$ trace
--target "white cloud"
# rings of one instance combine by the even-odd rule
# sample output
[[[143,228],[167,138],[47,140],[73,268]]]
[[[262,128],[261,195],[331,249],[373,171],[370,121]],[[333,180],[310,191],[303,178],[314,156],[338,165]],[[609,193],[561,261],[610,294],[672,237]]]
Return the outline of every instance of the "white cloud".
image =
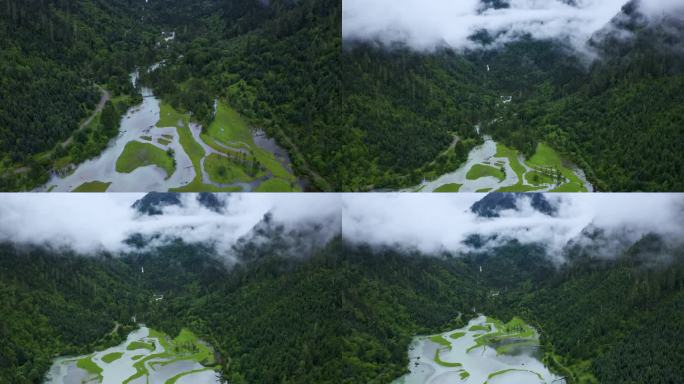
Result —
[[[576,7],[559,0],[510,0],[510,8],[481,10],[481,0],[343,0],[343,39],[379,40],[385,43],[403,42],[418,50],[431,50],[440,45],[446,45],[459,50],[476,47],[469,37],[479,30],[486,30],[492,35],[498,35],[495,46],[515,39],[524,34],[529,34],[538,39],[562,39],[576,49],[583,51],[590,36],[608,24],[611,19],[618,14],[627,0],[576,0]],[[651,0],[647,3],[666,3],[666,0]]]
[[[480,218],[468,210],[471,204],[484,196],[483,194],[460,194],[440,195],[402,194],[357,194],[344,196],[343,233],[348,240],[380,246],[397,246],[421,251],[428,254],[445,251],[453,252],[464,251],[468,249],[462,242],[471,234],[479,234],[485,236],[496,235],[500,238],[514,238],[523,243],[542,243],[549,247],[552,256],[560,258],[561,250],[569,240],[577,237],[587,225],[592,224],[612,232],[629,227],[630,240],[635,241],[646,233],[653,232],[670,237],[681,237],[683,231],[684,194],[547,194],[547,199],[558,199],[559,211],[557,216],[551,217],[535,211],[526,203],[519,212],[510,211],[495,219]]]
[[[324,219],[333,212],[339,212],[339,196],[327,194],[237,194],[227,195],[227,209],[219,214],[202,206],[196,200],[194,194],[182,194],[183,207],[173,206],[164,208],[164,214],[156,216],[142,216],[129,207],[145,194],[109,194],[0,194],[0,240],[28,244],[47,245],[58,248],[67,247],[84,254],[100,251],[120,252],[127,249],[124,240],[137,233],[144,235],[161,234],[153,246],[178,237],[189,243],[214,243],[220,249],[226,249],[258,223],[267,212],[272,212],[274,221],[294,225],[300,222]]]
[[[400,193],[314,194],[226,194],[227,210],[217,213],[199,205],[193,194],[183,194],[184,205],[165,208],[162,216],[141,216],[129,207],[143,194],[0,194],[0,241],[71,248],[80,253],[87,254],[103,250],[117,252],[126,250],[125,239],[136,232],[145,235],[162,234],[152,245],[156,245],[181,236],[186,242],[215,244],[220,251],[229,249],[240,237],[247,233],[270,211],[274,220],[292,228],[303,223],[323,223],[318,231],[322,238],[330,239],[329,228],[338,233],[341,219],[343,237],[351,241],[416,249],[428,254],[444,251],[456,252],[466,250],[463,240],[470,234],[497,235],[501,238],[514,238],[523,243],[541,242],[549,247],[552,256],[559,258],[561,249],[571,239],[575,239],[587,225],[592,224],[608,231],[629,236],[629,240],[635,241],[646,233],[655,232],[673,239],[684,239],[684,194],[547,194],[547,199],[556,200],[559,210],[557,217],[549,217],[534,210],[525,202],[518,211],[504,212],[500,218],[488,219],[478,217],[468,209],[485,194],[404,194]]]

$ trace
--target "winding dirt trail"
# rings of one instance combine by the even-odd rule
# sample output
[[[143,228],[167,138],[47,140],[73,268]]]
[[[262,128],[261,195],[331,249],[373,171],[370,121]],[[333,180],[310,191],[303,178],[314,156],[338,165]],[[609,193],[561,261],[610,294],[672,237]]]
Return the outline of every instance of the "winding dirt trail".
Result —
[[[104,107],[111,97],[111,94],[106,90],[100,87],[101,93],[101,98],[95,109],[91,115],[84,121],[80,124],[78,129],[65,141],[62,143],[62,147],[65,147],[71,144],[76,133],[83,129],[92,122],[96,115],[102,111]]]
[[[92,122],[96,115],[102,111],[104,107],[111,97],[111,95],[108,91],[103,88],[100,88],[101,94],[101,98],[92,114],[84,121],[80,124],[78,128],[68,139],[61,143],[61,146],[64,148],[71,144],[76,133],[83,129]],[[28,166],[23,166],[13,170],[13,174],[17,175],[29,172],[32,169]]]

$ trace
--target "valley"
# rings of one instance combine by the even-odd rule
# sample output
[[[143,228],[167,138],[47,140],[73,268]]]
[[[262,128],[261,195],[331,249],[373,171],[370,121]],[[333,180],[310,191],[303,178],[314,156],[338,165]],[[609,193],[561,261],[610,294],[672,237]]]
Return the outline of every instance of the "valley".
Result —
[[[539,341],[537,332],[518,318],[513,318],[507,325],[495,319],[481,315],[469,321],[465,327],[434,335],[416,337],[409,347],[409,368],[411,373],[396,380],[392,384],[438,384],[470,382],[488,384],[504,383],[509,384],[553,383],[566,384],[564,379],[551,373],[540,361]]]
[[[432,180],[424,180],[420,185],[406,190],[414,192],[574,192],[592,192],[594,187],[587,181],[583,171],[571,164],[567,164],[554,150],[544,143],[539,143],[535,153],[528,161],[516,150],[510,148],[501,143],[493,141],[491,137],[483,135],[484,143],[472,149],[469,153],[466,162],[453,172],[440,175]]]
[[[0,110],[0,191],[112,192],[117,191],[240,191],[279,192],[332,189],[320,173],[321,161],[310,153],[312,146],[331,154],[333,147],[318,145],[320,136],[312,134],[314,125],[321,125],[323,111],[331,107],[337,91],[334,56],[339,52],[339,4],[333,7],[320,0],[307,1],[303,3],[243,1],[228,3],[210,0],[191,7],[184,1],[94,0],[28,2],[4,0],[0,6],[0,44],[3,81],[0,85],[0,94],[6,102]],[[131,79],[131,73],[140,75],[139,84]],[[325,36],[311,45],[314,36]]]
[[[220,383],[219,377],[212,367],[214,363],[213,350],[189,331],[185,329],[174,339],[161,332],[143,326],[128,335],[125,342],[120,345],[87,355],[75,357],[61,357],[56,359],[47,374],[45,384],[80,384],[84,383],[125,384],[161,383],[174,384],[216,384]]]
[[[191,122],[189,114],[179,112],[156,97],[151,89],[143,86],[141,90],[143,97],[143,104],[131,108],[121,119],[119,133],[98,157],[77,165],[69,164],[62,170],[54,172],[47,184],[37,191],[71,192],[106,191],[110,192],[131,191],[252,191],[275,192],[301,191],[303,184],[294,176],[287,153],[261,132],[250,129],[238,114],[223,102],[215,101],[215,120],[206,130],[196,123]],[[132,86],[137,88],[140,74],[136,71],[130,75]],[[147,71],[155,71],[161,64],[154,64]]]
[[[107,381],[162,382],[213,381],[215,373],[231,383],[422,383],[541,383],[590,384],[607,383],[664,384],[676,382],[684,370],[684,346],[680,342],[684,329],[684,247],[681,240],[681,196],[670,194],[457,194],[449,195],[393,194],[185,194],[149,193],[143,197],[135,194],[98,194],[85,198],[74,194],[6,194],[0,203],[0,282],[0,382],[42,384],[49,373],[53,382]],[[629,205],[631,214],[618,216]]]

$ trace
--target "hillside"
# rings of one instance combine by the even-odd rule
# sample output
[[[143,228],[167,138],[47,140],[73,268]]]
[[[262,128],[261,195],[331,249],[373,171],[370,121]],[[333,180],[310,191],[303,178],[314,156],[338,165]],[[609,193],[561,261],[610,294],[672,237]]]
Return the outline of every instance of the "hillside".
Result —
[[[511,244],[488,253],[445,258],[349,245],[338,239],[301,260],[265,254],[227,270],[209,248],[176,244],[122,258],[61,256],[40,250],[25,251],[5,246],[0,257],[5,308],[0,328],[8,338],[3,337],[2,377],[9,382],[39,382],[53,355],[86,351],[94,345],[117,342],[117,335],[97,342],[114,327],[114,321],[129,325],[131,316],[171,335],[187,327],[218,349],[224,376],[233,382],[390,382],[406,372],[408,343],[413,335],[462,327],[475,310],[507,321],[513,316],[520,316],[540,330],[547,355],[558,363],[548,363],[571,383],[617,382],[668,383],[680,377],[684,367],[679,340],[684,322],[682,314],[684,278],[680,255],[668,268],[649,267],[638,261],[639,251],[658,249],[657,239],[644,239],[616,262],[576,261],[558,270],[548,262],[542,248]]]
[[[464,144],[478,137],[476,129],[530,157],[539,143],[547,143],[583,170],[592,184],[600,191],[684,191],[684,174],[679,161],[683,140],[681,100],[684,62],[679,41],[684,27],[678,13],[651,22],[629,3],[609,23],[586,42],[591,54],[576,52],[556,39],[536,39],[525,35],[497,46],[488,46],[494,37],[484,32],[470,36],[471,46],[452,50],[445,43],[423,53],[403,43],[353,39],[345,40],[342,59],[343,87],[342,108],[349,117],[344,123],[348,133],[341,148],[355,161],[350,164],[339,163],[338,182],[343,190],[359,190],[409,187],[458,167],[466,158],[459,154],[463,149],[451,150],[449,144],[456,135]],[[508,4],[496,2],[494,8]]]

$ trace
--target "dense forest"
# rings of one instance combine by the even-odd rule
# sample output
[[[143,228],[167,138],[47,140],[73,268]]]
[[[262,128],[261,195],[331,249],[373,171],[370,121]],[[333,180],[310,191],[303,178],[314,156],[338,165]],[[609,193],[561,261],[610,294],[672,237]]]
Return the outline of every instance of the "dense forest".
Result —
[[[127,0],[103,1],[61,1],[55,0],[33,1],[2,0],[0,4],[0,98],[0,190],[19,190],[30,189],[46,181],[50,169],[58,169],[66,163],[78,163],[98,154],[117,130],[110,127],[109,120],[114,120],[116,126],[121,115],[138,97],[129,82],[128,74],[135,65],[150,59],[151,51],[157,38],[157,32],[150,26],[136,22],[143,3]],[[110,96],[106,109],[117,114],[101,124],[99,120],[79,129],[79,125],[94,112],[96,105],[106,95]]]
[[[483,254],[429,256],[348,244],[340,238],[301,257],[281,257],[265,250],[228,269],[212,249],[178,242],[154,250],[114,257],[105,254],[85,257],[59,253],[52,250],[2,247],[0,258],[0,289],[2,300],[0,380],[12,383],[39,383],[52,357],[67,353],[78,353],[119,341],[132,318],[171,334],[187,326],[217,348],[225,377],[232,383],[274,382],[295,383],[387,383],[407,372],[407,348],[412,336],[463,326],[476,311],[504,319],[519,315],[540,330],[548,364],[571,383],[676,383],[684,371],[684,352],[679,342],[684,331],[684,267],[682,249],[668,249],[659,237],[648,235],[615,260],[595,259],[585,252],[568,252],[569,262],[560,267],[550,262],[542,246],[511,243]],[[658,264],[653,261],[654,254],[664,256]],[[162,293],[164,301],[151,300]]]
[[[326,156],[335,151],[336,137],[326,128],[334,126],[339,88],[340,2],[275,0],[264,2],[248,0],[224,2],[214,0],[190,3],[183,1],[146,2],[130,0],[28,1],[2,0],[0,4],[0,66],[2,106],[0,112],[0,190],[31,189],[45,182],[50,170],[59,170],[98,154],[115,133],[97,125],[78,130],[79,124],[92,114],[98,101],[108,90],[113,100],[121,102],[117,111],[139,102],[136,90],[131,87],[128,75],[135,67],[162,61],[166,64],[152,75],[142,78],[165,100],[181,110],[191,112],[194,120],[206,126],[213,120],[214,99],[221,97],[241,113],[253,127],[263,129],[289,151],[294,166],[302,176],[308,177],[314,189],[332,189],[318,169],[327,166]],[[176,39],[171,48],[162,43],[162,32],[175,31]]]
[[[207,2],[188,11],[189,18],[174,21],[171,28],[189,31],[180,35],[171,50],[164,55],[164,66],[143,78],[162,98],[181,110],[192,111],[194,119],[206,126],[213,118],[214,99],[223,98],[244,117],[252,127],[263,129],[287,150],[298,174],[309,179],[314,189],[328,190],[336,186],[326,181],[337,169],[330,165],[329,157],[339,151],[339,136],[343,133],[337,126],[340,82],[339,71],[340,29],[341,7],[339,1],[310,0],[298,1],[277,0],[269,2],[267,7],[256,1],[228,2]],[[183,27],[192,19],[190,28]]]
[[[601,191],[684,191],[684,172],[680,159],[684,142],[683,115],[684,57],[679,43],[684,27],[678,18],[665,18],[661,24],[649,24],[638,18],[633,8],[624,7],[625,18],[613,27],[624,32],[604,33],[588,42],[596,55],[591,59],[571,51],[556,41],[534,41],[526,37],[494,49],[455,51],[441,47],[430,53],[417,53],[400,44],[389,46],[372,42],[345,41],[342,59],[342,106],[346,131],[351,132],[341,145],[358,163],[340,166],[338,182],[345,191],[413,185],[423,177],[432,176],[423,167],[448,148],[451,135],[472,139],[477,124],[495,139],[531,155],[539,142],[547,142],[583,169],[593,184]],[[471,37],[486,46],[492,40],[485,32]],[[511,96],[511,103],[501,103],[499,98]],[[628,33],[633,34],[630,39],[618,38]]]

